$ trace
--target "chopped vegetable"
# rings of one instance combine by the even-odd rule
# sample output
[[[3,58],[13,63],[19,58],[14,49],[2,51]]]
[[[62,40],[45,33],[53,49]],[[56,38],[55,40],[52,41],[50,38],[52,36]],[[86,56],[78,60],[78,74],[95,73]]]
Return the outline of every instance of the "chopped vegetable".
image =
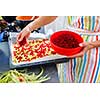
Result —
[[[33,72],[29,73],[25,72],[26,71],[23,72],[15,70],[17,69],[11,70],[10,70],[1,74],[0,75],[0,83],[39,83],[44,82],[50,79],[51,78],[46,75],[44,77],[43,74],[44,71],[42,67],[42,71],[37,75]]]

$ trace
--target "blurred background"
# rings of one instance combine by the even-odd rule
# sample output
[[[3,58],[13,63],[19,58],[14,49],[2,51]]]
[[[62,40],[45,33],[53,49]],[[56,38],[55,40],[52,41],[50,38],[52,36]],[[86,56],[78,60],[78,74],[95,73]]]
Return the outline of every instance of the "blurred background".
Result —
[[[28,24],[38,18],[38,16],[0,16],[0,42],[2,42],[3,40],[3,42],[8,40],[9,34],[9,32],[19,32]],[[33,30],[38,33],[42,32],[43,34],[44,29],[43,31],[43,27],[40,28],[36,29],[38,30]]]

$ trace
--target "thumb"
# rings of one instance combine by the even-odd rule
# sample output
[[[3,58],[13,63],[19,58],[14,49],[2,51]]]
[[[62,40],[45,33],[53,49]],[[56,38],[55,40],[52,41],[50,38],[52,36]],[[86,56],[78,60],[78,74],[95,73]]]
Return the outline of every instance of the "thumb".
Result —
[[[84,47],[88,45],[88,43],[87,42],[83,42],[79,44],[80,47]]]

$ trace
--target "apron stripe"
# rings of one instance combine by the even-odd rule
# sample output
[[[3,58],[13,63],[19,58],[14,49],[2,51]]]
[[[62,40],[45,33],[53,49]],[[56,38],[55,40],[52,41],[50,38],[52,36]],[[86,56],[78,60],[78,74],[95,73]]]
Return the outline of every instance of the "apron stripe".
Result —
[[[97,58],[98,62],[98,63],[95,76],[94,79],[93,83],[94,82],[95,83],[97,79],[97,77],[99,74],[100,61],[100,47],[98,47],[98,60]],[[100,37],[98,37],[98,40],[100,40]]]
[[[87,22],[88,20],[86,15],[84,18],[84,27],[85,25],[84,29],[87,30]]]
[[[99,58],[98,65],[96,71],[96,72],[93,83],[97,82],[96,81],[99,70],[100,62],[100,55],[99,53],[99,57],[98,60]]]
[[[83,23],[84,19],[83,21],[83,15],[81,18],[81,27],[83,30],[84,26],[84,21]]]
[[[66,82],[66,77],[67,67],[69,66],[64,65],[64,82]]]
[[[86,81],[86,77],[89,67],[91,56],[90,58],[91,54],[91,50],[90,49],[88,53],[87,51],[87,59],[86,68],[84,74],[83,81],[81,82],[85,82]],[[93,36],[92,38],[88,37],[88,38],[91,42],[93,40]],[[88,40],[87,39],[87,41],[88,41]]]
[[[89,32],[91,28],[91,16],[89,16]]]
[[[73,70],[72,63],[72,58],[71,60],[71,64],[70,62],[71,66],[71,79],[73,83],[73,79],[72,68]]]
[[[94,30],[95,20],[95,16],[93,16],[92,19],[92,32]]]
[[[66,63],[66,82],[69,82],[69,73],[68,69],[69,65],[68,67],[69,63]]]
[[[83,61],[82,70],[80,75],[79,82],[81,82],[84,71],[85,64],[87,60],[86,57],[86,52],[84,55]]]
[[[79,81],[80,83],[82,80],[82,78],[84,74],[84,70],[86,66],[85,66],[87,58],[86,52],[84,55],[83,62],[82,63],[84,64],[81,65],[82,69]],[[88,40],[88,36],[85,36],[83,37],[86,42]]]
[[[69,64],[68,69],[69,77],[69,81],[72,82],[71,77],[71,62],[70,64],[71,60],[71,58]]]
[[[78,74],[78,70],[79,66],[80,62],[79,64],[81,58],[80,57],[76,59],[76,74]]]
[[[71,17],[73,16],[68,16],[68,24],[71,25]]]
[[[73,67],[73,71],[74,77],[73,75],[75,81],[76,72],[75,74],[76,63],[76,59],[74,57],[73,61],[74,59],[73,63],[74,62]]]
[[[76,59],[74,57],[73,61],[74,59],[74,63],[73,70],[75,70],[76,64]]]
[[[96,54],[95,50],[91,50],[91,54],[94,54],[94,57],[91,57],[90,64],[89,68],[87,74],[88,72],[86,82],[89,82],[91,75],[92,69],[94,65],[94,61],[95,63],[94,59]]]
[[[96,56],[94,68],[92,74],[90,81],[90,83],[92,83],[93,77],[95,72],[97,61],[98,49],[97,47],[96,49]],[[96,40],[98,40],[98,37],[96,35]]]
[[[76,27],[80,28],[81,24],[80,21],[80,17],[78,20],[78,24],[77,22],[78,26]]]
[[[90,56],[91,50],[90,52],[89,50],[88,55],[86,66],[83,78],[83,81],[81,82],[85,82],[87,71],[89,66]]]
[[[100,72],[98,73],[98,77],[96,82],[99,83],[100,83]],[[98,70],[100,71],[100,69]],[[100,67],[100,66],[99,65],[99,67]]]
[[[76,74],[75,79],[78,79],[76,80],[78,83],[79,75],[81,73],[79,73],[81,69],[82,62],[82,58],[80,57],[75,60],[77,60],[76,69]]]
[[[94,28],[94,32],[98,31],[99,21],[97,16],[96,21],[96,23]]]

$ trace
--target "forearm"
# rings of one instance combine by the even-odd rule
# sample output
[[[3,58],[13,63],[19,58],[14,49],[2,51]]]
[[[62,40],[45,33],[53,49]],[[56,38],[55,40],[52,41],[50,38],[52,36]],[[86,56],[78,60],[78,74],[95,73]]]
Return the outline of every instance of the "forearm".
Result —
[[[29,30],[32,31],[36,29],[41,27],[42,26],[46,25],[54,21],[57,17],[58,16],[41,16],[29,24],[28,25],[27,27],[29,27]]]

